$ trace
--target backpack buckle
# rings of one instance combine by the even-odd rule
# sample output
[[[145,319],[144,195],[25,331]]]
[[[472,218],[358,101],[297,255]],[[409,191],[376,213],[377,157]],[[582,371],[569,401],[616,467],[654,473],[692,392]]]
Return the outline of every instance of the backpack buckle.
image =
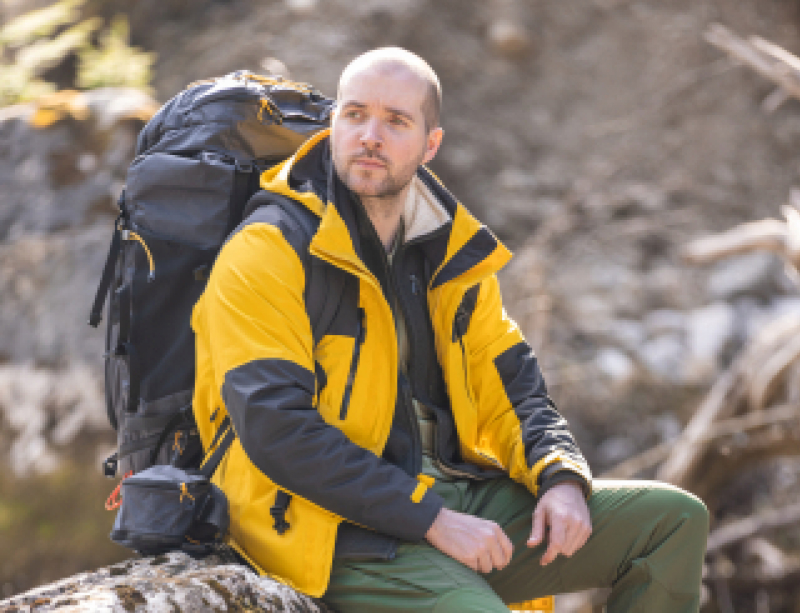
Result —
[[[118,453],[114,452],[109,456],[102,462],[102,471],[105,476],[109,478],[113,478],[116,476],[118,464]]]

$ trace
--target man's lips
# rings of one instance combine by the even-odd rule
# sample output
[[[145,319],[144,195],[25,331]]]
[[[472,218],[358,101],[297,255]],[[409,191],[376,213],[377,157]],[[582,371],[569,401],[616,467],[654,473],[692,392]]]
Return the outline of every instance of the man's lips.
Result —
[[[358,158],[353,161],[354,164],[368,168],[383,168],[387,165],[380,160],[373,158]]]

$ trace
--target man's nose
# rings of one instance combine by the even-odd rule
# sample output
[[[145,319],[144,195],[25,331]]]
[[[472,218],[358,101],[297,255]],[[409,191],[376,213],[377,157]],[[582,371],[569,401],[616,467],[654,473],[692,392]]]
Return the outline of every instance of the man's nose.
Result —
[[[379,122],[373,118],[364,123],[360,137],[360,141],[365,148],[371,149],[380,148],[382,144],[382,137],[380,131]]]

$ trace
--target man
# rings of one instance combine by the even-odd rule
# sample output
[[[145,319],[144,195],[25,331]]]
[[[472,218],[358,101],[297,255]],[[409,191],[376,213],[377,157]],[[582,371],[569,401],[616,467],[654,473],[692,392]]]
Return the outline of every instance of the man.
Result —
[[[312,138],[289,161],[265,173],[255,204],[291,198],[292,206],[261,206],[239,227],[222,250],[192,320],[197,336],[197,380],[193,407],[206,448],[227,414],[238,437],[214,478],[231,502],[230,544],[257,569],[323,600],[337,611],[501,612],[511,603],[591,587],[612,587],[608,611],[687,612],[699,609],[700,573],[708,525],[707,511],[698,498],[656,482],[595,482],[564,421],[548,397],[534,354],[503,309],[496,274],[511,255],[425,168],[441,144],[439,79],[422,59],[402,49],[386,48],[360,55],[342,73],[332,128]],[[343,287],[332,322],[318,340],[310,317],[311,279],[324,272]],[[309,219],[315,230],[302,232]]]

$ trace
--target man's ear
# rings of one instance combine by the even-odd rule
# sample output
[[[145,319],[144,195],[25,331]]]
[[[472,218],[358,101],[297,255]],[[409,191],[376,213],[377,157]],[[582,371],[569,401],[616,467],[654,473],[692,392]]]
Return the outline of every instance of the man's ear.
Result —
[[[441,144],[444,135],[444,131],[440,126],[431,130],[428,134],[426,140],[426,149],[422,164],[426,164],[434,158]]]

